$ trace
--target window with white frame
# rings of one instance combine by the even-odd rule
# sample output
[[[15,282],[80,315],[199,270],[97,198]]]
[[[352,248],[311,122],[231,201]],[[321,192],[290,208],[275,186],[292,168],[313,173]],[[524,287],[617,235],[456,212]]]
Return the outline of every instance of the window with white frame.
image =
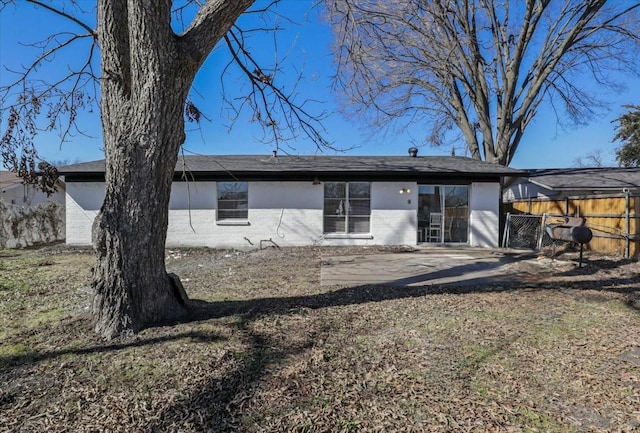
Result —
[[[244,219],[248,219],[248,182],[217,182],[217,220]]]
[[[370,183],[366,182],[324,182],[324,233],[370,233]]]

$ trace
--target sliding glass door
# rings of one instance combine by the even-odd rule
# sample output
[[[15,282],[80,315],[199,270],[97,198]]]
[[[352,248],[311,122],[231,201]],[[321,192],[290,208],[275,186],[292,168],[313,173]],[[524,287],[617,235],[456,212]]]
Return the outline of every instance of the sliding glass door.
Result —
[[[469,185],[419,185],[418,212],[418,242],[445,243],[464,243],[468,242],[469,200]]]

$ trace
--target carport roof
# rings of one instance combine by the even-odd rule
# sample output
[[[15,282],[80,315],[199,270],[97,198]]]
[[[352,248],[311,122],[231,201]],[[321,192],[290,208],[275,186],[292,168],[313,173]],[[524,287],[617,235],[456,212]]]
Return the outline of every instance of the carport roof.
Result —
[[[456,176],[464,175],[482,177],[522,176],[525,172],[496,164],[488,163],[465,157],[445,156],[419,156],[415,157],[405,156],[288,156],[240,155],[205,155],[201,156],[190,156],[180,157],[176,166],[176,176],[186,171],[193,174],[222,175],[254,175],[259,174],[285,178],[290,175],[303,174],[319,174],[333,173],[405,175]],[[59,167],[59,173],[66,176],[103,174],[105,170],[105,160],[101,160]]]

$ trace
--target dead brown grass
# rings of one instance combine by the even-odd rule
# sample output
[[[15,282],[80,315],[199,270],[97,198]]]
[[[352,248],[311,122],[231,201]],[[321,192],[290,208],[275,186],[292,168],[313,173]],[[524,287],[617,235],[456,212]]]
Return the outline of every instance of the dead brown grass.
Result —
[[[181,276],[194,305],[194,318],[190,322],[149,329],[132,338],[105,342],[92,333],[88,314],[91,253],[58,247],[26,251],[0,251],[0,431],[31,432],[166,432],[262,432],[559,431],[631,431],[640,427],[640,319],[637,263],[594,257],[583,270],[539,267],[520,263],[523,284],[458,288],[320,287],[321,255],[353,253],[340,249],[304,248],[247,252],[204,250],[167,251],[168,268]]]

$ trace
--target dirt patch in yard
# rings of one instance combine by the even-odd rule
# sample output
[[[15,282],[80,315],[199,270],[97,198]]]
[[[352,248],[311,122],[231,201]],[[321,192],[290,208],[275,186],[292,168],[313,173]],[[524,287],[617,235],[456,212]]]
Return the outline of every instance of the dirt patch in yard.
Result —
[[[0,431],[225,432],[298,432],[547,431],[632,431],[640,428],[640,290],[638,262],[588,254],[583,268],[577,268],[577,254],[568,254],[553,260],[543,257],[512,263],[513,278],[491,284],[418,287],[357,286],[320,286],[320,269],[324,257],[410,251],[394,248],[289,248],[246,252],[199,249],[167,250],[167,269],[180,275],[193,304],[193,321],[146,330],[131,338],[105,342],[91,332],[89,281],[93,257],[89,251],[56,247],[34,250],[0,251]]]

